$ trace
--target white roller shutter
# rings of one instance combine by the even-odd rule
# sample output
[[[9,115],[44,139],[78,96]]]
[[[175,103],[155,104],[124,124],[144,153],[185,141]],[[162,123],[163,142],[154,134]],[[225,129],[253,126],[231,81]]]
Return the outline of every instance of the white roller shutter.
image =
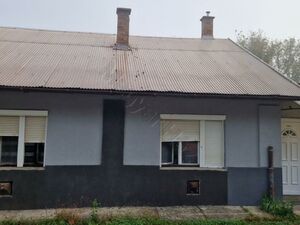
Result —
[[[161,120],[161,135],[162,141],[199,141],[200,139],[200,126],[199,121],[187,120]]]
[[[224,134],[223,121],[205,121],[205,166],[208,167],[223,167],[224,165]]]
[[[45,141],[46,123],[46,117],[26,117],[25,122],[25,142],[28,143],[44,143]]]
[[[19,117],[7,116],[0,116],[0,136],[18,136],[19,132]]]

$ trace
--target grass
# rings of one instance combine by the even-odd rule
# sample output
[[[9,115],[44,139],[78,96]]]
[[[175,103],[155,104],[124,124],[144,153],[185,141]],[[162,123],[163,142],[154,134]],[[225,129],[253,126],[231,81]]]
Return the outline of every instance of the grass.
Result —
[[[62,214],[53,219],[39,220],[31,221],[33,220],[11,221],[0,221],[0,225],[300,225],[300,218],[279,218],[271,220],[248,219],[244,220],[193,220],[173,221],[147,217],[141,218],[124,217],[122,218],[109,218],[104,220],[100,220],[97,218],[91,216],[87,218],[83,219],[73,215],[66,215]]]
[[[262,200],[261,204],[261,208],[262,210],[275,216],[281,217],[292,218],[294,217],[293,208],[293,204],[289,202],[287,202],[280,200],[273,199],[269,197],[265,196]]]
[[[300,217],[295,216],[293,213],[293,205],[282,201],[274,200],[267,197],[262,199],[261,209],[274,215],[274,219],[260,219],[252,216],[242,220],[233,219],[229,220],[197,219],[199,220],[182,220],[178,221],[166,220],[155,217],[148,216],[134,217],[124,216],[126,217],[111,216],[100,218],[98,216],[98,209],[101,205],[95,200],[93,201],[91,214],[86,218],[81,218],[78,213],[63,211],[57,213],[55,218],[51,219],[35,220],[14,220],[0,221],[0,225],[300,225]]]

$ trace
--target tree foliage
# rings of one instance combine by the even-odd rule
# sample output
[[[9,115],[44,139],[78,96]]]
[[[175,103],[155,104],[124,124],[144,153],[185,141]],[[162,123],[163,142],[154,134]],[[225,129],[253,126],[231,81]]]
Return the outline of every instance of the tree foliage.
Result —
[[[246,35],[242,32],[237,33],[237,43],[239,44],[270,65],[286,76],[292,79],[298,83],[300,83],[300,41],[294,38],[290,38],[282,40],[277,40],[271,39],[265,36],[263,32],[261,30],[257,31],[253,31]]]

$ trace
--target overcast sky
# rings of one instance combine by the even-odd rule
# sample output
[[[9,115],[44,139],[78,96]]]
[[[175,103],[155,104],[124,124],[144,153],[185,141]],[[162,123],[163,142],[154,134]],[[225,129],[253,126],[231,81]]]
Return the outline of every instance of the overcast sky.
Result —
[[[255,30],[262,29],[267,36],[274,38],[282,38],[293,37],[300,38],[300,0],[0,0],[0,26],[19,27],[59,30],[97,32],[104,33],[116,33],[116,7],[128,7],[132,8],[130,27],[130,33],[138,35],[149,36],[192,37],[200,37],[200,23],[199,19],[204,15],[206,10],[210,10],[215,17],[215,36],[221,38],[235,38],[235,31],[243,31],[247,33],[250,30]]]

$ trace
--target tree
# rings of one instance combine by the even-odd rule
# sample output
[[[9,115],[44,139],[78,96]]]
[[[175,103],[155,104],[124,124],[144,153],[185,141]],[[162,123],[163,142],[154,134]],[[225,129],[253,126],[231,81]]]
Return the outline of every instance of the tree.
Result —
[[[261,30],[257,31],[253,31],[246,35],[242,32],[237,33],[237,43],[247,49],[265,62],[269,64],[282,73],[286,76],[292,79],[298,83],[300,83],[300,41],[294,38],[290,38],[282,40],[274,40],[267,37],[264,34]]]

